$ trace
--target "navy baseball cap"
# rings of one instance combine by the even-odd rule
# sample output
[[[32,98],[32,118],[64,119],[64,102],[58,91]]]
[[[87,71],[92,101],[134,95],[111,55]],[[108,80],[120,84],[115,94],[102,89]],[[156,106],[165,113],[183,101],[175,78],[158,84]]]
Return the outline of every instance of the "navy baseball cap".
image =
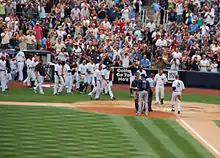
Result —
[[[146,77],[145,74],[141,74],[141,77]]]

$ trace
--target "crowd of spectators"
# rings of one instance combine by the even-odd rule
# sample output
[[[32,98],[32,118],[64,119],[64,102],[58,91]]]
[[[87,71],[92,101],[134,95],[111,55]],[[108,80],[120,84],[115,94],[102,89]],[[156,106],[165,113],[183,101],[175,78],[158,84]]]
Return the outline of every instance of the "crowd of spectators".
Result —
[[[96,63],[102,63],[108,65],[128,67],[131,64],[135,62],[146,68],[150,67],[159,68],[169,68],[173,70],[177,70],[182,69],[186,70],[209,71],[216,72],[220,67],[220,32],[217,26],[220,17],[219,6],[219,0],[162,0],[158,3],[151,1],[150,4],[145,0],[46,0],[0,0],[0,41],[3,48],[9,49],[30,50],[41,49],[49,51],[62,60],[76,61],[80,63],[84,60],[88,61],[92,59]],[[146,9],[145,5],[151,6],[154,11],[153,19],[148,21],[145,25],[141,23],[141,9]],[[162,26],[168,14],[168,19],[166,31]]]

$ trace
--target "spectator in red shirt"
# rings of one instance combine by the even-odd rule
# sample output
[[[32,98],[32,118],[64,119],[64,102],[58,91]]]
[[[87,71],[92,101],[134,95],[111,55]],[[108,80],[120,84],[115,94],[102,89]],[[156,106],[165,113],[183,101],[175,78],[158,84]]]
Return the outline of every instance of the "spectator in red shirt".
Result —
[[[35,32],[36,44],[37,46],[35,47],[39,50],[41,47],[41,40],[43,36],[43,33],[42,28],[39,23],[40,22],[37,22],[33,29]]]

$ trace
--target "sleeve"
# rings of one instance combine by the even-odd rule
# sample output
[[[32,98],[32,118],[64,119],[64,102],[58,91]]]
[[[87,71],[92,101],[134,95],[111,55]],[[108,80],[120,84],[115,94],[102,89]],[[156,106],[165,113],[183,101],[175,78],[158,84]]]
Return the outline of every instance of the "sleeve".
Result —
[[[164,75],[165,81],[166,82],[168,82],[166,75]]]
[[[78,68],[78,71],[82,72],[81,71],[81,63]]]
[[[53,71],[58,71],[58,68],[56,64],[55,66],[55,70]]]
[[[172,84],[172,87],[176,87],[176,85],[175,80]]]
[[[185,89],[184,83],[182,81],[182,89]]]

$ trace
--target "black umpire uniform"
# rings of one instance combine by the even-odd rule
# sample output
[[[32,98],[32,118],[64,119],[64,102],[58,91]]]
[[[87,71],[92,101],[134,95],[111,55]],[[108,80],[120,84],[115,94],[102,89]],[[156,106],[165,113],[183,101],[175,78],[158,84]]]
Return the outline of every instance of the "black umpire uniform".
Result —
[[[138,92],[137,94],[138,88],[138,83],[140,79],[140,75],[137,71],[135,74],[135,78],[132,82],[132,88],[135,92],[134,93],[134,98],[135,104],[136,114],[138,112],[138,108],[139,104],[138,99]]]

